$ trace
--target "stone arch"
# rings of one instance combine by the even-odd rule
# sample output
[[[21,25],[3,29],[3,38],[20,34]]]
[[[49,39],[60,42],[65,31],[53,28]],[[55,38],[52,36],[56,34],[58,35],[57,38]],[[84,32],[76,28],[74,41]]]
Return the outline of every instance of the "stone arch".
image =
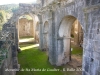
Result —
[[[15,18],[18,19],[16,21],[16,25],[15,23],[17,31],[16,33],[18,34],[15,36],[18,36],[18,44],[22,43],[20,41],[19,33],[20,35],[20,33],[24,35],[23,37],[29,37],[27,36],[31,37],[30,36],[33,38],[35,37],[34,33],[35,35],[34,22],[34,14],[33,14],[29,12],[25,12],[23,11],[22,13],[18,13],[20,12],[16,13],[16,15],[19,15]],[[24,15],[29,15],[32,19],[31,23],[28,19],[27,21],[29,21],[25,23],[27,24],[23,24],[24,26],[25,27],[21,27],[20,24],[20,17]],[[23,28],[24,30],[24,32],[21,32],[19,28]],[[15,16],[15,13],[14,15]],[[34,41],[33,40],[33,42],[34,42]],[[18,47],[19,47],[19,46],[18,45]]]
[[[14,25],[18,25],[18,21],[20,17],[20,16],[24,15],[28,15],[33,18],[31,19],[34,19],[34,15],[36,15],[31,13],[26,12],[28,13],[25,12],[21,13],[17,13],[13,15],[18,15],[14,18],[16,19],[15,22],[16,24]],[[12,19],[12,21],[13,21],[13,20]]]
[[[44,37],[44,49],[48,50],[49,38],[49,25],[48,21],[45,21],[44,26],[44,31],[43,29]]]
[[[34,37],[34,23],[33,25],[34,21],[33,17],[28,14],[26,15],[27,14],[20,16],[18,21],[17,30],[18,28],[19,37],[24,37],[29,36]]]
[[[25,15],[30,15],[28,16],[32,17],[33,21],[33,35],[36,40],[36,26],[38,21],[39,23],[39,19],[37,15],[33,14],[32,13],[27,11],[27,12],[22,11],[24,12],[20,13],[19,12],[13,15],[19,15],[17,16],[16,17],[16,23],[15,21],[16,25],[15,23],[17,30],[18,28],[18,21],[20,16]],[[36,20],[35,21],[35,19],[36,19]],[[13,21],[13,20],[12,19],[12,21]]]
[[[69,35],[67,36],[70,36],[69,33],[70,35],[69,31],[70,33],[70,28],[73,23],[76,19],[74,16],[67,16],[63,18],[60,24],[59,31],[58,35],[59,33],[59,37],[63,37]],[[67,28],[69,29],[67,31],[69,32],[64,32],[66,29]],[[66,33],[67,35],[65,35]],[[67,24],[67,25],[66,26],[66,24]]]
[[[14,31],[14,36],[16,36],[15,40],[15,44],[17,48],[19,47],[18,45],[19,41],[18,43],[19,38],[18,34],[19,36],[18,29],[18,21],[20,16],[25,15],[27,14],[33,18],[35,18],[37,15],[31,10],[24,10],[24,8],[21,8],[21,5],[20,7],[13,15],[9,20],[8,23],[12,25],[11,26],[15,27],[16,31]],[[35,27],[37,26],[34,26],[34,38],[35,36]],[[38,20],[39,22],[39,19]],[[36,40],[36,39],[35,38],[35,40]]]
[[[70,61],[71,57],[71,30],[72,26],[75,21],[76,19],[77,21],[77,18],[73,16],[69,15],[67,16],[65,16],[61,21],[58,32],[59,40],[58,38],[59,41],[58,42],[59,46],[61,46],[60,52],[61,52],[58,56],[58,60],[57,65],[60,65],[65,64]]]

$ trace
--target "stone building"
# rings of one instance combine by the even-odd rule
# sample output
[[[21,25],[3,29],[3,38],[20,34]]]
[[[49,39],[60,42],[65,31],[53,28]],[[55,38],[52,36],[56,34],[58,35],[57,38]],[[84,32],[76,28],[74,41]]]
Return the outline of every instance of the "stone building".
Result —
[[[33,17],[34,21],[34,36],[37,41],[37,37],[38,38],[40,46],[40,50],[47,49],[48,51],[49,62],[53,65],[61,66],[61,65],[65,64],[70,61],[70,50],[71,30],[73,23],[77,20],[78,20],[80,24],[83,31],[83,64],[82,62],[83,75],[100,75],[100,34],[100,0],[38,0],[38,2],[39,3],[30,5],[31,4],[19,4],[19,10],[13,14],[13,16],[9,19],[8,23],[3,26],[2,35],[1,44],[0,42],[0,47],[1,49],[4,44],[10,44],[9,47],[5,47],[8,52],[11,52],[5,54],[10,56],[8,57],[6,57],[1,60],[0,61],[5,61],[1,63],[0,75],[15,75],[16,72],[4,72],[4,68],[10,68],[14,69],[18,68],[17,52],[18,44],[18,24],[19,16],[26,14],[27,14]],[[7,36],[3,34],[4,32],[7,34],[9,34],[9,36]],[[2,50],[0,49],[1,53],[2,56]],[[5,62],[8,61],[11,60],[10,62]],[[3,39],[5,40],[2,41],[2,39]],[[11,39],[6,39],[9,38]],[[10,38],[11,37],[13,38]]]

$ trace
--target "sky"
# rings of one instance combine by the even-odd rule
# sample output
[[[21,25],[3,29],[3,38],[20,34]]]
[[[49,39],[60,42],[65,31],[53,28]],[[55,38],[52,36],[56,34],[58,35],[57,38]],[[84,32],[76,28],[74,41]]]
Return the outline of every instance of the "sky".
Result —
[[[0,5],[9,4],[13,4],[26,3],[33,3],[37,1],[35,0],[1,0],[0,3]]]

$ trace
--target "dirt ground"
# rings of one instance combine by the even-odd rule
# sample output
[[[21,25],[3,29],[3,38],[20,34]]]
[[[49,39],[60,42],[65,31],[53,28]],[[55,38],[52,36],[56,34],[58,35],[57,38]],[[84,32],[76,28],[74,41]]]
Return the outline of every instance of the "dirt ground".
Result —
[[[82,75],[82,57],[77,55],[72,55],[71,57],[71,61],[65,65],[62,65],[65,67],[63,68],[67,70],[63,71],[64,73],[64,75]]]

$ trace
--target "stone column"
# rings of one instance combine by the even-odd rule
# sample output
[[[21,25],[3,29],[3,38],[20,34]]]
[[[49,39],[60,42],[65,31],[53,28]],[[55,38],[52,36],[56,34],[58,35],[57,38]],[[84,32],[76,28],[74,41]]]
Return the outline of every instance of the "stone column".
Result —
[[[52,24],[50,26],[50,30],[52,31],[48,31],[51,33],[49,33],[50,35],[49,40],[50,38],[49,51],[49,62],[53,65],[57,64],[56,63],[56,53],[55,40],[55,12],[54,11],[50,11],[52,12]]]
[[[64,48],[63,37],[59,37],[57,38],[58,44],[57,54],[56,52],[57,56],[57,61],[56,65],[59,66],[62,64],[62,55],[64,51],[63,46]]]
[[[38,15],[40,21],[39,28],[39,46],[42,51],[43,48],[43,33],[42,24],[43,26],[42,19],[42,15]]]

